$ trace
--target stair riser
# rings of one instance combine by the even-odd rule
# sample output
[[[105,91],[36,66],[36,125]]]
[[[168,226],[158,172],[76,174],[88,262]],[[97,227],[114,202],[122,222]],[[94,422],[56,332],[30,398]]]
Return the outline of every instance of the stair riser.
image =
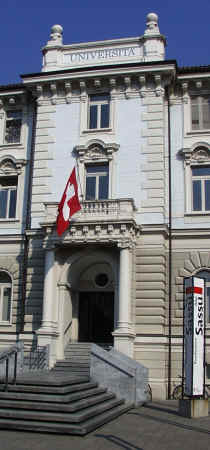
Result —
[[[72,393],[68,395],[68,394],[64,396],[60,395],[47,395],[43,394],[39,395],[33,394],[28,394],[20,393],[22,394],[16,393],[18,394],[12,393],[2,393],[0,396],[0,401],[3,400],[18,401],[20,402],[29,401],[46,403],[57,403],[62,404],[66,403],[66,404],[77,400],[81,400],[85,398],[87,398],[94,395],[101,394],[104,390],[100,388],[96,388],[98,389],[76,393]],[[1,402],[0,405],[1,407]]]
[[[114,394],[109,394],[105,393],[105,394],[92,395],[89,399],[88,396],[84,399],[78,399],[78,401],[74,401],[73,404],[63,405],[65,404],[58,405],[53,403],[51,404],[47,403],[29,402],[24,401],[19,402],[14,400],[1,400],[1,405],[0,403],[1,408],[9,409],[13,408],[17,410],[40,411],[56,412],[62,413],[60,412],[67,413],[71,413],[83,410],[91,406],[97,405],[100,403],[110,400],[114,398]]]
[[[16,409],[9,410],[0,408],[0,418],[12,419],[16,419],[17,417],[22,420],[32,420],[36,421],[49,422],[54,421],[52,422],[70,423],[68,424],[78,423],[82,422],[108,410],[120,405],[123,402],[119,400],[107,401],[93,407],[88,408],[79,412],[73,414],[63,413],[64,414],[36,411],[30,411],[14,410]]]
[[[47,432],[51,433],[56,434],[74,435],[83,436],[99,427],[103,425],[131,409],[131,405],[127,405],[114,408],[112,410],[85,422],[81,425],[75,424],[64,424],[52,422],[52,423],[33,422],[18,420],[0,419],[0,429],[7,430],[5,429],[13,430],[17,430],[39,432]]]

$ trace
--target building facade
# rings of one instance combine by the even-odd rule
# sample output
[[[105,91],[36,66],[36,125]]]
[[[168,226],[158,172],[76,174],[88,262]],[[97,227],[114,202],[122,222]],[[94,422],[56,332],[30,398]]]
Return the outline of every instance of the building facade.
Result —
[[[117,349],[148,367],[154,397],[165,398],[177,382],[182,364],[183,278],[195,274],[205,277],[207,289],[206,303],[207,353],[208,349],[210,322],[210,233],[209,229],[210,207],[210,67],[179,68],[175,60],[165,60],[165,38],[159,31],[157,15],[152,13],[147,16],[146,30],[141,37],[70,45],[63,45],[63,28],[58,25],[52,26],[50,38],[43,50],[43,65],[40,73],[23,75],[21,85],[0,87],[0,152],[0,203],[1,213],[0,228],[1,348],[21,338],[27,347],[50,344],[50,365],[63,358],[65,347],[70,340],[112,345]],[[68,230],[60,237],[56,231],[57,208],[72,168],[76,167],[82,209],[72,217]]]

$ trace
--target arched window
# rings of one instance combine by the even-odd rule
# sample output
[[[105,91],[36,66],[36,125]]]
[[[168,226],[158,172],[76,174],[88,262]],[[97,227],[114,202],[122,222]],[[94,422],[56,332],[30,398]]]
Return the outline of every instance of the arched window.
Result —
[[[10,322],[11,312],[11,303],[12,285],[12,281],[10,277],[6,272],[2,271],[0,271],[0,321],[3,322]]]
[[[210,324],[210,270],[202,270],[197,273],[198,276],[205,279],[206,285],[206,323],[209,324]]]

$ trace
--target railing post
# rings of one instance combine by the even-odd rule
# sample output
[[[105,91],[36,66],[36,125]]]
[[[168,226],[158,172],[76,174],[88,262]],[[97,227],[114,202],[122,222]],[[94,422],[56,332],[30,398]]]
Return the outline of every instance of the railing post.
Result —
[[[15,352],[14,367],[14,373],[13,384],[16,384],[17,370],[17,352]]]
[[[9,357],[7,357],[6,360],[6,374],[5,387],[6,392],[8,389],[8,385],[9,371]]]

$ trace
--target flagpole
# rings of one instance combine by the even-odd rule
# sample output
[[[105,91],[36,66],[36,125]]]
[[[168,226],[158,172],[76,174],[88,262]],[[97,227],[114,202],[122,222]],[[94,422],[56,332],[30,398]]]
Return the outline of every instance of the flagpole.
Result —
[[[81,195],[82,201],[83,202],[84,195],[83,195],[81,183],[80,179],[79,168],[78,163],[78,159],[76,159],[76,162],[77,174],[79,182]]]

